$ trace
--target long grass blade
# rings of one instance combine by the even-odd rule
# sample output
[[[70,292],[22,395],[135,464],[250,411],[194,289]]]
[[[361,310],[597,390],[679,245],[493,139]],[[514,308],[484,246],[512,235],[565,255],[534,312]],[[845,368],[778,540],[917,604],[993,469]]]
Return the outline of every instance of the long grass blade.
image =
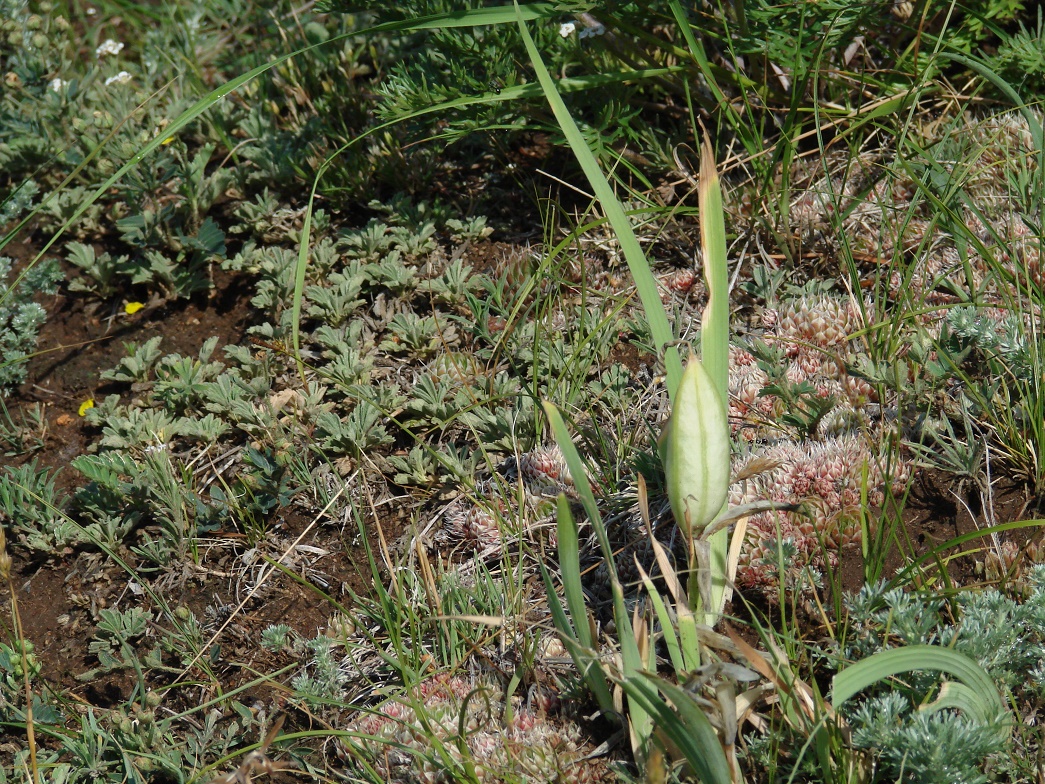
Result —
[[[704,311],[701,326],[701,361],[718,392],[722,406],[727,409],[723,414],[728,416],[729,334],[729,302],[727,249],[721,190],[714,155],[710,144],[706,138],[702,142],[699,190],[700,225],[705,278],[710,299]],[[709,537],[711,584],[711,606],[706,608],[705,622],[713,626],[723,610],[727,588],[729,532],[723,528]]]
[[[758,134],[747,128],[734,108],[717,83],[711,64],[701,43],[695,37],[686,12],[679,0],[669,0],[668,5],[682,34],[691,55],[715,100],[715,109],[725,113],[730,126],[737,132],[749,155],[753,156],[761,152],[761,140]]]
[[[699,188],[699,200],[701,239],[705,277],[709,300],[703,314],[701,326],[701,360],[716,387],[723,402],[728,401],[729,323],[729,303],[727,246],[721,190],[714,155],[710,144],[706,138],[702,143]]]
[[[699,780],[707,784],[731,784],[732,780],[729,765],[713,726],[693,697],[680,688],[654,676],[646,674],[637,677],[621,679],[620,684],[631,702],[638,704],[652,717],[658,728],[681,752]],[[674,710],[658,693],[658,688],[663,691],[678,711]]]
[[[588,612],[582,585],[580,570],[578,528],[564,494],[559,494],[557,501],[557,526],[559,561],[562,577],[563,589],[569,611],[572,618],[576,637],[583,646],[595,649],[588,618]]]
[[[675,672],[681,677],[686,673],[686,665],[675,629],[675,621],[652,581],[639,563],[638,567],[641,579],[649,596],[661,629],[662,636]]]
[[[673,344],[674,336],[649,265],[622,206],[560,95],[526,26],[524,18],[520,17],[518,21],[520,32],[541,86],[558,123],[614,230],[633,278],[656,346],[663,353],[669,397],[673,398],[682,374],[682,363],[677,349]]]
[[[831,703],[835,710],[862,690],[900,673],[923,670],[935,670],[951,675],[963,683],[966,688],[959,695],[966,706],[976,706],[977,714],[982,717],[999,716],[1005,713],[1005,706],[1000,692],[986,671],[976,662],[966,655],[952,649],[926,645],[914,645],[879,652],[848,667],[836,675],[832,682]]]
[[[615,564],[611,545],[586,473],[586,469],[560,413],[550,402],[542,402],[556,441],[562,452],[585,510],[594,529],[607,565],[614,611],[614,618],[617,628],[623,671],[626,678],[643,670],[643,663],[629,615],[624,600],[623,590]],[[644,710],[639,706],[629,704],[629,719],[641,735],[641,747],[634,750],[641,760],[644,756],[652,726]]]

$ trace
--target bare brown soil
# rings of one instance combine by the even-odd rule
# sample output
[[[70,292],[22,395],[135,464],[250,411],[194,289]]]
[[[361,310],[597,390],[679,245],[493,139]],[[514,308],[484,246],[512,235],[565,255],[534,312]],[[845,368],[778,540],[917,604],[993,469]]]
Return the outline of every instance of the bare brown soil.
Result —
[[[27,383],[5,402],[14,421],[36,403],[44,408],[46,425],[43,448],[15,458],[0,458],[15,464],[30,460],[57,473],[57,489],[71,492],[85,480],[67,465],[99,435],[77,414],[82,401],[123,390],[100,380],[101,373],[115,366],[126,353],[123,343],[139,343],[161,334],[163,352],[195,355],[207,338],[218,336],[217,358],[223,345],[241,342],[251,321],[250,289],[240,277],[214,269],[214,289],[189,301],[165,304],[127,315],[120,309],[104,313],[82,295],[61,294],[41,301],[49,315],[39,339],[39,353],[29,362]],[[290,575],[275,571],[255,597],[245,602],[243,554],[252,547],[240,532],[216,532],[200,540],[196,562],[164,577],[164,598],[172,612],[183,605],[204,623],[209,638],[232,616],[206,652],[207,664],[226,691],[290,663],[258,646],[261,629],[283,622],[305,639],[323,631],[334,606],[324,595],[345,604],[353,592],[368,596],[373,584],[363,549],[352,541],[354,532],[310,525],[312,520],[291,509],[276,511],[266,525],[266,543],[257,547],[274,559],[309,526],[311,531],[302,542],[328,553],[313,563],[290,561]],[[84,680],[77,678],[98,664],[88,649],[99,608],[125,606],[143,589],[136,583],[139,560],[126,546],[117,553],[127,568],[96,551],[67,552],[45,562],[12,546],[15,567],[13,579],[24,636],[34,644],[42,666],[41,677],[54,692],[101,708],[122,704],[135,686],[133,671],[119,671]],[[141,646],[143,651],[154,645],[165,629],[152,628]],[[25,246],[4,250],[24,259],[29,255]],[[7,602],[8,590],[0,587],[0,601]],[[274,684],[262,690],[272,697]],[[246,697],[262,697],[255,688]],[[182,666],[173,656],[169,665]]]

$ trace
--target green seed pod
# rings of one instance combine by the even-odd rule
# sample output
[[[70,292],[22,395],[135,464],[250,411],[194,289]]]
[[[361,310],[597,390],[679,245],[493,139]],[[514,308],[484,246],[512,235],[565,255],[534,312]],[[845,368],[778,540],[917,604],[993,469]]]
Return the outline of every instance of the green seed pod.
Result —
[[[62,32],[65,32],[71,29],[71,23],[63,16],[59,16],[54,19],[54,24],[57,29]]]
[[[38,49],[44,49],[48,43],[48,39],[46,35],[38,32],[33,35],[31,39],[31,42],[34,47]]]
[[[710,376],[699,361],[691,361],[683,375],[676,393],[673,408],[662,437],[661,451],[669,500],[676,522],[690,538],[696,537],[718,515],[726,501],[730,475],[730,437],[726,408]]]
[[[309,23],[305,27],[305,34],[310,44],[315,44],[322,43],[329,39],[330,35],[329,31],[320,23],[314,21]]]
[[[42,20],[40,16],[33,14],[26,19],[25,25],[28,30],[39,30],[42,25]]]

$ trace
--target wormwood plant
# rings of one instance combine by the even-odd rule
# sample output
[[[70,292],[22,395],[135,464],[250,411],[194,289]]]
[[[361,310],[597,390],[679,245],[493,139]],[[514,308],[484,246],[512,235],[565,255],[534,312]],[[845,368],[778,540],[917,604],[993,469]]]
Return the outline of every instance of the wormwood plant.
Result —
[[[846,661],[879,655],[884,650],[895,656],[907,646],[942,646],[974,660],[1012,703],[1040,707],[1045,688],[1045,664],[1040,653],[1045,631],[1045,568],[1036,565],[1027,578],[1028,593],[1020,602],[993,589],[965,592],[958,596],[953,617],[942,599],[926,593],[888,589],[883,583],[867,586],[847,601],[850,625],[839,656],[832,658],[836,667],[844,667]],[[1011,717],[999,702],[984,713],[973,711],[956,712],[950,683],[941,688],[938,680],[925,672],[894,682],[889,690],[880,685],[868,690],[863,700],[845,708],[857,748],[874,749],[882,767],[882,775],[893,780],[928,782],[987,782],[984,761],[1008,749]],[[1009,760],[998,758],[995,764],[1014,777],[1022,765],[1015,755]]]
[[[38,294],[54,294],[63,276],[55,261],[51,261],[31,267],[24,274],[16,277],[12,271],[12,259],[0,256],[0,395],[6,395],[26,378],[26,361],[36,347],[39,331],[46,319],[46,311],[36,300]]]
[[[940,413],[963,425],[969,441],[976,429],[969,427],[970,421],[984,423],[984,429],[993,433],[1005,458],[1039,490],[1045,486],[1045,470],[1041,458],[1045,435],[1041,422],[1041,415],[1045,401],[1042,394],[1041,365],[1045,348],[1035,316],[1017,311],[1000,318],[989,318],[975,307],[957,307],[950,310],[940,330],[939,339],[933,343],[936,355],[924,366],[936,384],[956,380],[961,384],[958,394],[940,398]],[[1026,307],[1035,307],[1032,296]],[[944,429],[953,430],[949,422]]]

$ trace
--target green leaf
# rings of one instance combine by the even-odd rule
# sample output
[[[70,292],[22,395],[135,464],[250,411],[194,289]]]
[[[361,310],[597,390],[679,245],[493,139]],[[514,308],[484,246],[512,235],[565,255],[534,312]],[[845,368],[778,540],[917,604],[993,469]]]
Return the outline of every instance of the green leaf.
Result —
[[[223,256],[226,254],[225,235],[212,218],[207,217],[202,223],[196,235],[193,239],[193,245],[209,255]]]
[[[588,686],[596,697],[601,709],[608,714],[614,713],[614,702],[605,673],[599,664],[595,652],[591,646],[582,646],[578,641],[574,628],[566,614],[547,568],[542,562],[540,566],[547,593],[549,607],[554,625],[558,630],[563,643]],[[580,583],[580,563],[576,554],[570,556],[568,548],[564,558],[561,544],[562,536],[560,532],[560,568],[563,574],[564,587],[567,583]],[[587,619],[587,609],[581,592],[580,607],[580,616],[574,616],[576,625],[587,630],[587,638],[591,637]],[[564,526],[572,526],[574,530],[573,536],[576,540],[576,526],[567,503],[564,511],[569,520],[564,524],[561,504],[559,523],[560,531]],[[563,591],[568,593],[577,589],[572,587]]]
[[[559,494],[557,501],[557,527],[559,562],[562,573],[563,590],[573,622],[575,636],[584,647],[595,649],[588,617],[588,613],[581,580],[580,567],[578,529],[570,509],[568,501],[564,494]]]
[[[562,451],[576,489],[589,520],[595,528],[603,554],[612,559],[612,548],[604,529],[596,501],[587,474],[587,469],[557,408],[545,400],[542,405],[547,416],[556,442]],[[618,579],[615,568],[610,579]]]
[[[671,661],[677,676],[684,677],[687,671],[686,661],[683,655],[675,629],[675,621],[662,598],[650,578],[642,570],[641,578],[653,605],[656,616],[660,624],[662,634]]]

